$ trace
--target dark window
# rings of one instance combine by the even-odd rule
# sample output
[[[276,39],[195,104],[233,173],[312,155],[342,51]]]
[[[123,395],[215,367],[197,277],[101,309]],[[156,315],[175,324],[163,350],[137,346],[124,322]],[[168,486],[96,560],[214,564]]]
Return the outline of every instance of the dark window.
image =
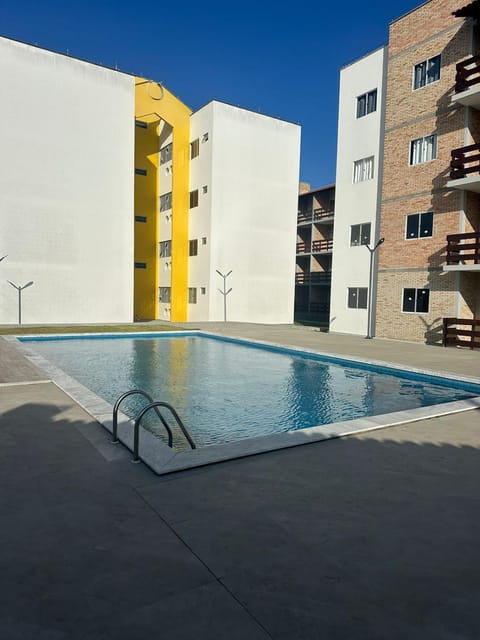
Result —
[[[198,206],[198,190],[195,190],[190,192],[190,208],[193,208]]]
[[[194,240],[190,240],[189,243],[189,256],[196,256],[198,253],[198,240],[196,239]]]
[[[365,309],[367,308],[368,288],[348,288],[348,308],[352,308]]]
[[[144,262],[135,262],[134,265],[135,268],[138,269],[145,269],[147,268],[147,264]]]
[[[195,288],[188,288],[188,302],[191,304],[196,304],[197,302],[197,289]]]
[[[164,147],[160,149],[160,165],[164,164],[167,162],[171,161],[172,157],[172,144],[169,144],[164,146]]]
[[[169,287],[159,287],[159,301],[163,303],[167,303],[167,304],[171,302],[171,288]]]
[[[427,212],[425,213],[407,215],[406,234],[406,239],[410,239],[426,237],[431,237],[433,234],[433,212]]]
[[[376,89],[357,97],[357,119],[364,116],[375,111],[377,107],[377,89]]]
[[[147,217],[145,216],[135,215],[135,221],[137,222],[146,223],[147,221]]]
[[[429,308],[429,289],[425,289],[405,288],[403,291],[403,298],[402,311],[412,313],[427,313]]]
[[[146,176],[147,174],[147,170],[138,168],[135,168],[135,174],[137,175]]]
[[[208,141],[209,137],[209,136],[208,132],[203,134],[202,141],[203,143]]]
[[[171,240],[166,240],[168,241],[161,241],[159,244],[159,256],[162,258],[171,257]]]
[[[148,127],[148,126],[147,122],[142,121],[138,120],[135,120],[135,126],[139,128],[147,129]]]
[[[172,194],[173,193],[169,192],[160,196],[160,212],[163,212],[172,208]]]
[[[199,154],[199,139],[197,139],[190,143],[191,156],[191,160],[192,159],[196,158]]]
[[[370,243],[371,229],[371,223],[362,223],[364,224],[352,225],[351,228],[351,234],[350,245],[353,246],[365,245]]]
[[[425,86],[440,79],[441,55],[437,55],[414,66],[414,73],[413,88],[417,89]]]

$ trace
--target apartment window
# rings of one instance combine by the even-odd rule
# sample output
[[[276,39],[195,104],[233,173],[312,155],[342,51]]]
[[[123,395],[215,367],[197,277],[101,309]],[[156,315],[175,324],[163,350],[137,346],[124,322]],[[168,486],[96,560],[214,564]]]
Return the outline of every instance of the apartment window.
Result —
[[[196,304],[197,302],[197,290],[198,289],[189,287],[188,290],[188,302],[191,304]]]
[[[135,125],[137,128],[141,128],[146,129],[148,128],[148,126],[147,122],[142,121],[138,120],[135,120]]]
[[[369,156],[371,157],[364,158],[354,162],[353,182],[356,183],[373,179],[374,175],[374,156]]]
[[[171,257],[171,240],[166,240],[168,241],[161,241],[159,244],[159,256],[162,258],[166,258]]]
[[[172,194],[173,193],[169,192],[160,196],[160,212],[163,212],[168,210],[171,209],[172,205]]]
[[[377,89],[376,89],[357,97],[357,112],[356,117],[359,118],[376,111],[377,105]]]
[[[208,131],[207,133],[204,133],[202,138],[202,142],[204,143],[208,141],[209,137]]]
[[[437,158],[437,135],[433,134],[428,136],[416,139],[411,141],[410,152],[410,165],[415,165],[428,162]]]
[[[196,256],[198,253],[198,240],[196,239],[189,241],[189,256]]]
[[[159,287],[159,300],[160,302],[169,304],[171,301],[171,287]]]
[[[191,159],[192,159],[196,158],[199,154],[199,139],[197,139],[190,143]]]
[[[371,230],[371,223],[364,223],[362,224],[352,225],[351,228],[350,246],[354,246],[365,245],[370,243]]]
[[[134,265],[135,268],[138,269],[145,269],[147,268],[147,264],[144,262],[135,262]]]
[[[348,288],[348,308],[357,309],[366,309],[367,307],[368,288],[361,288],[356,287],[352,288]]]
[[[137,222],[146,223],[147,221],[147,217],[145,216],[135,215],[135,221]]]
[[[429,307],[429,289],[404,288],[403,293],[403,298],[402,311],[408,313],[428,313]]]
[[[425,86],[440,79],[441,55],[437,55],[414,66],[413,89],[417,89]]]
[[[164,164],[167,162],[171,161],[172,157],[172,144],[167,144],[169,145],[166,145],[160,149],[160,165]]]
[[[190,194],[190,208],[193,208],[198,206],[198,188],[197,190],[191,191]]]
[[[203,194],[207,194],[208,190],[208,186],[206,185],[205,184],[202,188]]]
[[[433,234],[433,212],[427,212],[425,213],[411,214],[406,217],[406,239],[412,239],[426,237],[431,237]]]
[[[147,176],[147,170],[138,168],[135,168],[135,175]]]
[[[201,294],[204,295],[206,294],[206,289],[205,287],[201,287]]]
[[[206,237],[202,237],[202,245],[206,245],[207,243],[207,239]]]

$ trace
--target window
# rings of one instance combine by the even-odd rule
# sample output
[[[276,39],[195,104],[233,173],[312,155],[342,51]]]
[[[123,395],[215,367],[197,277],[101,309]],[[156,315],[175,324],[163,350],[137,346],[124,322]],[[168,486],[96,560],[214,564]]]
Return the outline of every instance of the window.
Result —
[[[197,302],[197,289],[195,288],[190,288],[189,286],[188,291],[188,302],[191,304],[196,304]]]
[[[147,268],[147,264],[144,262],[135,262],[134,265],[135,268],[138,269],[145,269]]]
[[[433,57],[414,66],[413,88],[414,90],[425,86],[440,79],[441,54]]]
[[[190,208],[193,208],[198,206],[198,190],[195,190],[190,192]]]
[[[373,179],[374,175],[374,157],[372,156],[354,162],[353,182],[356,183]]]
[[[368,288],[348,288],[348,308],[361,309],[366,309],[367,307]]]
[[[171,302],[171,288],[169,287],[159,287],[159,301],[163,303],[167,303],[167,304]]]
[[[198,240],[196,239],[189,241],[189,256],[196,256],[198,253]]]
[[[202,188],[203,194],[207,194],[208,190],[208,186],[206,185],[205,184]]]
[[[356,117],[359,118],[376,111],[377,105],[377,89],[376,89],[357,97],[357,112]]]
[[[206,237],[202,237],[202,245],[206,245],[207,243],[207,239]]]
[[[171,161],[172,157],[172,144],[169,144],[160,149],[160,165],[164,164],[167,162]]]
[[[206,294],[206,289],[205,287],[201,287],[201,294],[204,295]]]
[[[364,223],[362,224],[352,225],[351,228],[350,246],[354,246],[365,245],[370,243],[371,228],[371,223]]]
[[[135,175],[147,176],[147,170],[138,168],[135,168]]]
[[[169,192],[160,196],[160,212],[163,212],[172,208],[172,194],[173,193]]]
[[[148,127],[148,126],[147,122],[142,121],[138,120],[135,120],[135,126],[139,128],[147,129]]]
[[[147,221],[147,217],[145,216],[135,215],[135,221],[137,222],[146,223]]]
[[[436,133],[431,135],[411,141],[410,152],[410,165],[414,165],[427,162],[436,159],[437,155],[437,137]]]
[[[204,143],[208,141],[209,137],[208,131],[207,133],[204,133],[202,139],[202,143]]]
[[[406,239],[410,239],[426,237],[431,237],[433,234],[433,212],[426,212],[428,213],[411,214],[406,217]]]
[[[193,159],[199,155],[199,139],[197,139],[190,143],[191,160],[192,159]]]
[[[403,293],[403,298],[402,311],[409,313],[428,313],[429,305],[429,289],[404,288]]]
[[[163,258],[171,257],[171,240],[166,240],[168,241],[161,241],[159,244],[159,255],[162,259]]]

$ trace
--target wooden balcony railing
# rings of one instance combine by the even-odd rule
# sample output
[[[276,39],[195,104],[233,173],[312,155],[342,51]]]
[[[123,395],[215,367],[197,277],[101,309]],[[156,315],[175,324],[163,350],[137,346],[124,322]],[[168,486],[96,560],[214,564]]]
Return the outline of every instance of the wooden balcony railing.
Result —
[[[296,245],[296,252],[297,254],[301,254],[310,253],[311,249],[311,245],[310,242],[298,242]]]
[[[451,180],[468,177],[466,176],[473,173],[480,173],[480,144],[474,144],[456,149],[451,152],[450,176]]]
[[[456,64],[455,90],[456,93],[460,93],[479,83],[480,83],[480,56],[476,55]]]
[[[470,232],[472,233],[454,234],[448,235],[447,238],[446,261],[447,265],[455,265],[467,263],[480,264],[480,232]]]
[[[470,319],[448,318],[443,318],[443,346],[454,346],[467,347],[473,349],[480,349],[480,319]]]
[[[311,222],[313,218],[313,211],[306,212],[298,211],[297,222],[297,224],[308,223],[306,222]]]
[[[313,210],[313,220],[315,221],[319,221],[328,218],[332,218],[334,214],[334,209],[332,208],[318,208]]]
[[[296,273],[295,278],[295,284],[306,285],[310,284],[315,285],[325,285],[331,283],[331,271],[325,272],[300,272]]]
[[[312,242],[312,253],[317,253],[328,252],[332,251],[333,247],[333,240],[316,240]]]

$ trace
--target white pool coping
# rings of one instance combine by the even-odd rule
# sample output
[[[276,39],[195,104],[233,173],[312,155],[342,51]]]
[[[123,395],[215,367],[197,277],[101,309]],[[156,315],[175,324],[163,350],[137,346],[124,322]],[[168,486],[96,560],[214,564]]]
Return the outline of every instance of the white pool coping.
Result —
[[[480,408],[480,395],[472,398],[346,421],[299,430],[243,439],[230,443],[206,446],[199,449],[178,452],[166,445],[161,438],[140,426],[139,454],[143,462],[159,475],[267,452],[373,431],[430,418],[448,415]],[[31,335],[3,336],[31,362],[47,374],[49,378],[107,430],[112,432],[112,405],[63,371],[17,338],[46,337]],[[170,332],[148,332],[148,336],[186,335],[198,334],[238,343],[253,344],[301,354],[310,354],[344,362],[351,362],[441,378],[480,385],[480,378],[461,376],[449,373],[402,366],[375,360],[350,357],[251,339],[233,338],[209,332],[190,331]],[[128,449],[133,450],[133,421],[120,411],[118,417],[118,438]],[[62,334],[57,337],[75,337],[110,336],[116,334],[96,333],[82,334]],[[138,333],[125,333],[121,336],[139,337]],[[52,333],[48,337],[55,338]]]

